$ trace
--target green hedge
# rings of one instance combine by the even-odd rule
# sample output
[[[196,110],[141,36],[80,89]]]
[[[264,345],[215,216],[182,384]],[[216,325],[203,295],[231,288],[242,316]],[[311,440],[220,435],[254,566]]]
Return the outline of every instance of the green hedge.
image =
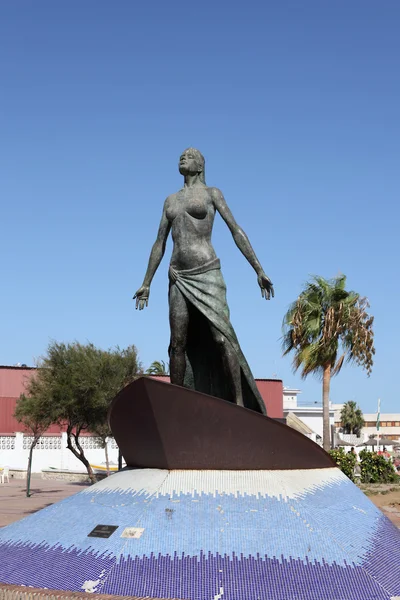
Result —
[[[365,450],[360,451],[361,471],[361,483],[388,483],[397,482],[399,478],[391,461],[386,459],[382,455],[378,455],[376,452],[372,452]]]
[[[347,477],[353,481],[354,481],[354,468],[356,464],[357,460],[356,455],[351,452],[345,453],[344,449],[342,447],[332,450],[329,453],[338,466]]]
[[[362,450],[359,455],[361,472],[361,483],[388,483],[399,482],[400,478],[397,474],[391,461],[384,458],[384,456],[366,450]],[[338,466],[347,477],[353,481],[355,480],[354,473],[354,469],[357,462],[356,455],[350,452],[345,452],[343,448],[332,450],[329,453]]]

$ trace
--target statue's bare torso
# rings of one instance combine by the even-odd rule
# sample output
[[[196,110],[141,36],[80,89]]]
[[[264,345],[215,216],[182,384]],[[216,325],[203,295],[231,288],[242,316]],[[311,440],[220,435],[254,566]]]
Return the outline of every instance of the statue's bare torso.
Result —
[[[211,243],[212,230],[216,211],[213,195],[218,191],[214,188],[209,188],[203,185],[197,185],[190,188],[185,188],[167,198],[165,206],[165,214],[170,225],[173,242],[173,250],[171,260],[171,266],[178,270],[192,269],[206,263],[216,257],[215,251]]]

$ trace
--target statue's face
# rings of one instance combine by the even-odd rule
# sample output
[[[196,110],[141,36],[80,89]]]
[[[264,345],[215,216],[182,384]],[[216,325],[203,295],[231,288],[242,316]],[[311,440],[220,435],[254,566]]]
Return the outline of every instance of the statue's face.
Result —
[[[201,171],[201,167],[198,163],[195,153],[190,149],[183,152],[180,158],[179,163],[179,172],[183,175],[194,175]]]

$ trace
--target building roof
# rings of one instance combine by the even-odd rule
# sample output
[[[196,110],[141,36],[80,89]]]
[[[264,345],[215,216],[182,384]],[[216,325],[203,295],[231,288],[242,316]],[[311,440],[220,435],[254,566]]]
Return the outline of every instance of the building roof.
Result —
[[[22,364],[18,365],[0,365],[0,369],[8,369],[6,370],[13,369],[23,369],[28,370],[33,369],[37,369],[37,367],[34,367],[28,366],[25,364]]]
[[[342,447],[346,447],[348,446],[350,447],[354,447],[354,444],[350,442],[346,441],[342,439],[339,436],[337,437],[336,446]]]
[[[379,446],[381,446],[396,445],[396,440],[392,440],[388,438],[382,437],[383,438],[379,438]],[[359,446],[365,446],[363,447],[370,446],[376,446],[378,442],[376,438],[370,438],[372,439],[368,439],[365,443],[359,444]]]
[[[304,435],[309,435],[314,433],[314,431],[295,414],[293,412],[289,412],[286,417],[286,424],[291,427],[298,431]]]
[[[400,421],[400,413],[380,413],[380,422],[385,421]],[[363,417],[365,421],[369,422],[373,421],[372,422],[376,421],[377,417],[377,413],[363,413]]]

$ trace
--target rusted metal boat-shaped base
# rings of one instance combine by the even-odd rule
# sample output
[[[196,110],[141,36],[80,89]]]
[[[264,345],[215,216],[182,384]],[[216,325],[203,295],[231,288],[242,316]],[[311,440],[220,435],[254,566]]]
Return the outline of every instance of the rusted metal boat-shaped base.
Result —
[[[285,470],[325,468],[335,466],[329,455],[314,442],[290,427],[257,413],[217,398],[178,386],[142,377],[123,389],[113,401],[109,415],[112,432],[126,462],[129,467],[167,469],[244,470]]]

